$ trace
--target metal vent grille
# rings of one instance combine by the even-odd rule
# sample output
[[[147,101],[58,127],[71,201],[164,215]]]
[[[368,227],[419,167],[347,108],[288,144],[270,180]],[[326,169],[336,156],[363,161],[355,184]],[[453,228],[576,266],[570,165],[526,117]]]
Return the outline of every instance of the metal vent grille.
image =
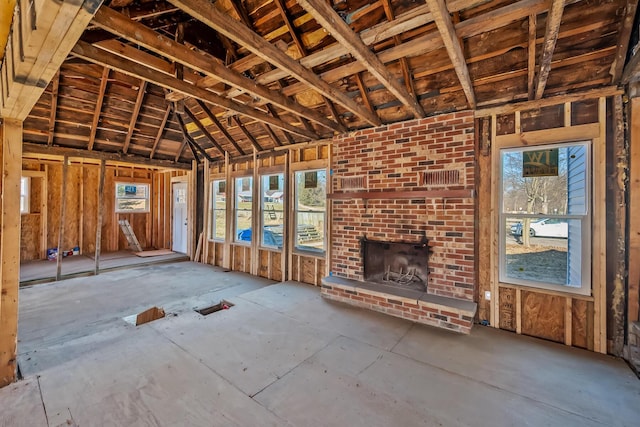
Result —
[[[457,170],[443,170],[424,172],[420,173],[420,186],[441,186],[456,185],[460,184],[460,171],[456,169]]]
[[[339,180],[339,188],[342,190],[361,190],[367,188],[367,181],[366,176],[356,176],[354,177],[341,177]]]

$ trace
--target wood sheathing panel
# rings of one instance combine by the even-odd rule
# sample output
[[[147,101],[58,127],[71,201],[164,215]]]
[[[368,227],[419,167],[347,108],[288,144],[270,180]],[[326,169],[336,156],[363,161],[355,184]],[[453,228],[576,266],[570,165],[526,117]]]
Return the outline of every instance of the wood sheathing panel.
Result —
[[[548,339],[557,342],[564,342],[564,321],[565,319],[564,310],[567,300],[563,297],[527,291],[522,291],[522,334]]]

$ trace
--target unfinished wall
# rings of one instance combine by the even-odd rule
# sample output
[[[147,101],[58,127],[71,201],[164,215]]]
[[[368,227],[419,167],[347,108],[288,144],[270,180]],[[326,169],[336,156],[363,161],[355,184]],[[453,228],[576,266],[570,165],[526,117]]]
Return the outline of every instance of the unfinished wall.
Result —
[[[474,145],[474,121],[472,112],[458,112],[354,132],[334,139],[332,159],[333,181],[331,235],[331,272],[340,277],[363,281],[363,266],[360,254],[360,239],[365,236],[369,239],[384,241],[419,242],[426,236],[432,251],[429,257],[429,276],[427,288],[429,293],[473,301],[475,280],[474,263],[474,201],[472,197],[475,180]],[[380,192],[381,198],[375,198],[374,192]]]

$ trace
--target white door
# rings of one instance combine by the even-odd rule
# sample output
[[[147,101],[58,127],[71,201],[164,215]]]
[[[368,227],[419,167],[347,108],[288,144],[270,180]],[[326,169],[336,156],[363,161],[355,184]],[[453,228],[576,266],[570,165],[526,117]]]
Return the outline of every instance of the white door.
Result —
[[[188,234],[187,215],[187,183],[180,182],[176,183],[173,183],[172,189],[173,199],[173,239],[172,250],[178,252],[187,253],[187,238]]]

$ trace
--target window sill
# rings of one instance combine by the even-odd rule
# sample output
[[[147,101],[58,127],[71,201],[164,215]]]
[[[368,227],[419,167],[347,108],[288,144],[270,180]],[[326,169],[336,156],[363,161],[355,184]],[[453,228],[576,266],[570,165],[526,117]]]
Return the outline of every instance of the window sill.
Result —
[[[566,291],[562,291],[554,289],[550,289],[545,287],[530,286],[510,283],[502,282],[498,282],[498,287],[508,288],[513,289],[518,289],[531,292],[544,293],[544,294],[555,295],[567,298],[570,298],[588,301],[595,301],[594,297],[589,294],[583,294],[578,292]]]

